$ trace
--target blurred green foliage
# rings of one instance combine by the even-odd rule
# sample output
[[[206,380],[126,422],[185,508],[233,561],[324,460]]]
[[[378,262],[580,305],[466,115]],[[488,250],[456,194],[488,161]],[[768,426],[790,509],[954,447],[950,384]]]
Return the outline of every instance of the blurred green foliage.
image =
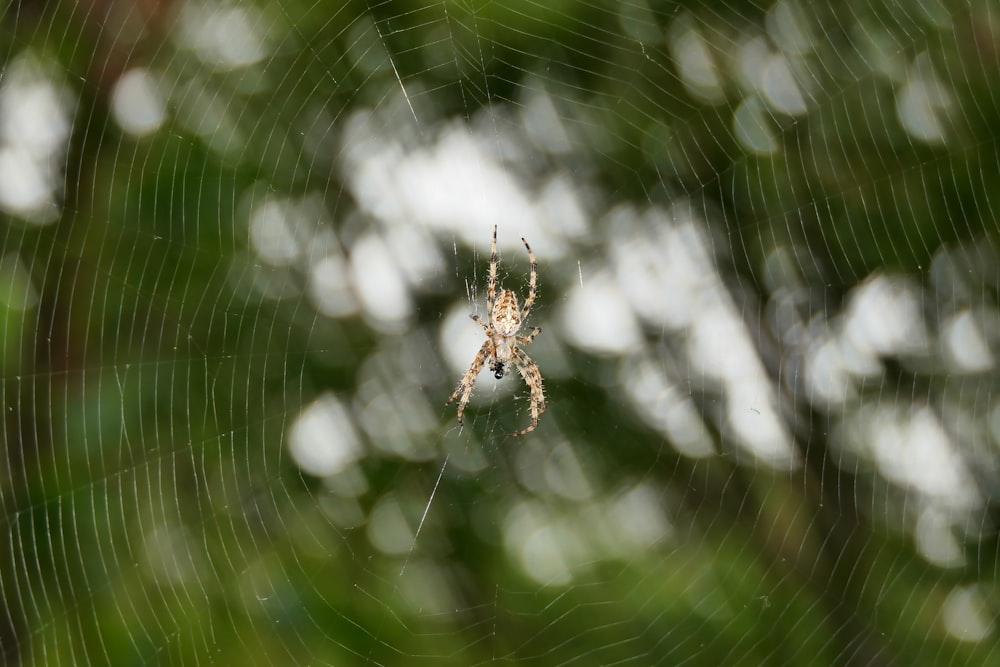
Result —
[[[46,227],[5,215],[5,257],[0,263],[0,319],[5,461],[0,480],[6,540],[0,553],[0,583],[6,615],[0,645],[10,664],[160,663],[285,664],[988,664],[998,658],[994,636],[963,643],[943,629],[941,607],[957,585],[980,592],[986,619],[996,616],[994,533],[987,510],[967,533],[967,565],[948,570],[927,565],[913,547],[907,506],[868,468],[840,469],[832,458],[835,421],[778,371],[788,335],[770,318],[767,264],[777,249],[790,249],[805,298],[798,306],[804,318],[839,312],[853,287],[872,274],[890,270],[921,281],[944,248],[993,248],[997,185],[996,29],[991,11],[958,2],[905,10],[896,3],[850,2],[835,11],[817,2],[784,3],[810,16],[812,50],[797,60],[809,107],[803,115],[764,114],[779,148],[769,155],[749,152],[733,129],[733,113],[750,92],[738,78],[741,42],[774,40],[773,7],[747,3],[448,3],[237,3],[267,47],[266,58],[242,68],[220,68],[183,45],[183,3],[7,3],[0,32],[0,50],[8,61],[29,50],[50,61],[75,97],[60,220]],[[502,436],[526,411],[473,407],[464,432],[441,406],[451,383],[433,341],[447,304],[462,297],[463,280],[484,282],[485,250],[460,247],[446,284],[421,286],[409,332],[386,332],[359,313],[337,319],[317,313],[305,270],[261,263],[248,242],[246,199],[319,195],[344,243],[379,225],[354,199],[338,151],[350,115],[408,105],[413,135],[428,140],[450,119],[505,127],[534,90],[544,90],[573,139],[571,154],[552,157],[594,187],[593,228],[615,202],[667,207],[678,196],[694,201],[716,243],[714,261],[758,341],[804,465],[785,473],[730,455],[719,396],[691,390],[720,454],[703,461],[685,457],[630,409],[612,362],[564,344],[558,355],[566,371],[549,381],[546,448],[571,442],[594,489],[587,502],[536,494],[516,473],[529,446]],[[336,392],[360,425],[371,402],[360,397],[400,384],[414,385],[442,421],[409,447],[366,439],[357,495],[302,473],[288,453],[288,434],[300,412],[324,392]],[[886,75],[862,38],[865,25],[889,42],[902,70],[924,53],[951,89],[946,142],[917,142],[895,117],[903,70]],[[666,540],[627,556],[594,558],[601,507],[638,481],[653,489],[675,532]],[[966,387],[935,359],[916,370],[902,362],[862,391],[865,402],[959,394],[977,421],[988,418],[995,372]],[[527,506],[545,508],[567,545],[581,544],[570,582],[539,583],[510,541],[512,515]],[[110,109],[114,81],[128,66],[153,71],[167,96],[168,121],[152,136],[133,138],[119,128]],[[681,15],[690,16],[726,75],[716,102],[697,99],[679,76],[667,29]],[[377,547],[369,521],[376,512],[397,512],[413,546],[397,553]],[[970,303],[994,306],[997,287],[988,266],[970,261]],[[642,340],[658,363],[684,365],[667,332],[646,329]],[[576,276],[576,260],[558,268],[542,259],[543,308],[561,301],[550,275]],[[39,304],[24,308],[29,276]],[[921,304],[929,312],[950,306],[942,299]]]

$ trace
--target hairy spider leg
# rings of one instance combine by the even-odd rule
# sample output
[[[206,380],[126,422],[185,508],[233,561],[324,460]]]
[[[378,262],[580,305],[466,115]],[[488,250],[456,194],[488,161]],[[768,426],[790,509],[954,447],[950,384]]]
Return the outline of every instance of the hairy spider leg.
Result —
[[[464,410],[469,401],[475,380],[485,363],[487,358],[490,356],[491,340],[488,338],[483,344],[480,349],[467,372],[460,381],[454,392],[445,404],[449,405],[461,394],[458,406],[458,419],[459,425],[463,425],[463,416]]]
[[[497,227],[495,224],[493,232],[487,290],[487,312],[492,314],[496,298],[496,286],[498,261],[499,261],[497,249]]]
[[[535,301],[537,291],[536,287],[537,279],[537,262],[534,254],[530,246],[523,236],[521,239],[525,246],[529,255],[530,263],[529,293],[520,315],[522,321],[526,319]]]
[[[528,336],[517,336],[516,338],[519,344],[523,345],[530,344],[541,332],[541,327],[534,327]]]
[[[514,363],[531,392],[530,406],[531,416],[531,422],[529,426],[511,436],[516,437],[532,432],[538,425],[540,415],[545,412],[547,407],[545,397],[542,377],[536,364],[521,350],[517,350],[514,357]]]

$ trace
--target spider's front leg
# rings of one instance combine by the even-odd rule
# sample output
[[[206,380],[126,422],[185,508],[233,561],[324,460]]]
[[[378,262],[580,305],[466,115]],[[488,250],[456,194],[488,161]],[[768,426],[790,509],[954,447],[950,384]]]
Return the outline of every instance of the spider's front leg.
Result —
[[[463,377],[450,398],[446,401],[445,406],[450,405],[455,399],[461,395],[458,406],[458,421],[460,426],[463,425],[463,416],[464,410],[468,403],[476,379],[490,354],[491,345],[490,340],[486,340],[483,344],[473,361],[468,371]]]
[[[532,431],[537,427],[540,415],[545,412],[547,406],[545,396],[542,376],[536,364],[521,350],[517,350],[513,360],[523,379],[530,389],[530,400],[531,424],[520,432],[512,434],[513,437],[521,436]]]

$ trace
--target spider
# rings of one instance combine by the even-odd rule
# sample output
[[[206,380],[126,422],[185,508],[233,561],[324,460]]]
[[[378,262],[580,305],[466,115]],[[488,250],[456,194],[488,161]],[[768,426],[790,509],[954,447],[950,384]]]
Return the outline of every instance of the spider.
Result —
[[[496,289],[498,260],[497,247],[497,227],[494,226],[487,290],[487,309],[489,313],[489,323],[484,323],[477,314],[469,315],[484,331],[486,338],[470,367],[445,405],[450,405],[459,395],[458,412],[459,425],[463,425],[463,413],[468,403],[476,379],[486,362],[490,361],[489,369],[497,380],[502,379],[514,366],[530,389],[531,424],[512,436],[516,437],[533,431],[538,425],[539,417],[546,409],[542,377],[537,366],[520,347],[531,343],[542,330],[535,326],[526,337],[516,335],[522,321],[526,319],[536,299],[537,262],[528,242],[522,237],[530,259],[529,293],[523,308],[519,309],[516,295],[513,291],[501,288],[498,299]]]

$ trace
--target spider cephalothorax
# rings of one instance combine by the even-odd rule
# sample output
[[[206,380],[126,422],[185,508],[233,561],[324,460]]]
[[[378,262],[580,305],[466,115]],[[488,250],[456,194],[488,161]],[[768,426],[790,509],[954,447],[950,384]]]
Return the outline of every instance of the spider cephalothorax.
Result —
[[[516,368],[530,389],[531,399],[531,424],[513,436],[525,434],[537,428],[539,417],[546,409],[542,378],[537,365],[518,347],[531,343],[541,330],[535,326],[527,336],[516,336],[523,320],[528,316],[536,297],[537,261],[526,239],[521,239],[527,249],[530,261],[529,293],[523,308],[519,309],[516,296],[512,290],[501,289],[498,298],[496,288],[498,263],[497,244],[497,229],[495,225],[493,234],[487,291],[488,325],[476,314],[469,315],[484,329],[486,339],[467,372],[445,405],[450,403],[460,396],[458,407],[458,421],[462,424],[464,410],[468,402],[476,378],[487,361],[491,361],[488,368],[498,380],[503,378],[512,366]]]

